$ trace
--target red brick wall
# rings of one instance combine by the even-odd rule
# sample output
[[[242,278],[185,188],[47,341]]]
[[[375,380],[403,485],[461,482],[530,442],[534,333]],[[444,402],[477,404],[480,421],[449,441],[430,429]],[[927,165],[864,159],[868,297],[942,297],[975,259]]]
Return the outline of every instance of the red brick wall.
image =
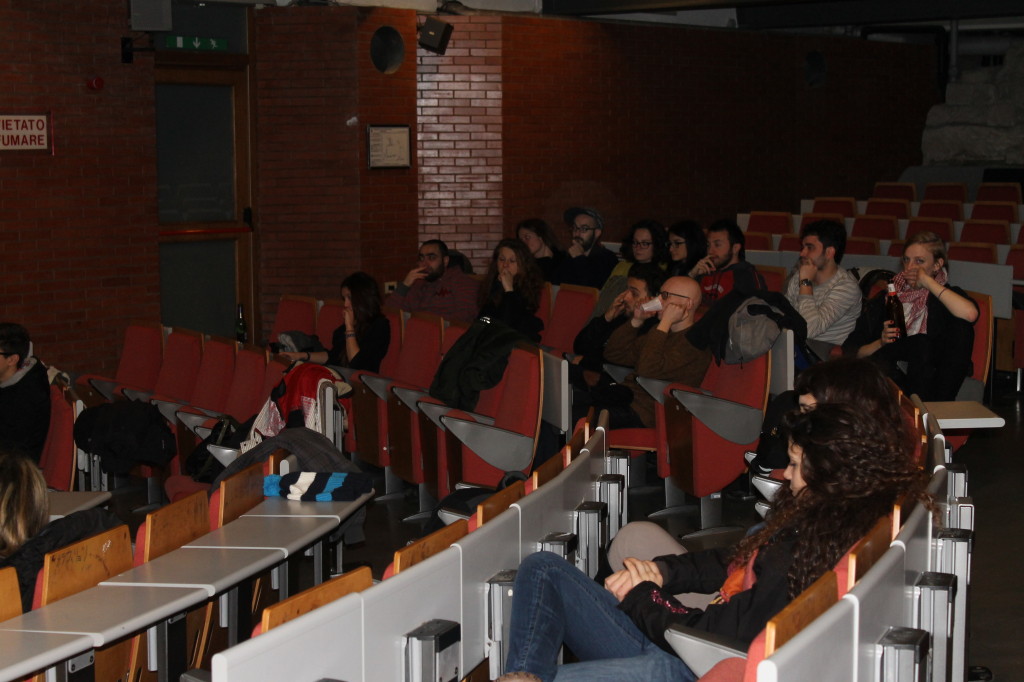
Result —
[[[367,169],[365,134],[367,124],[405,124],[415,128],[415,13],[408,11],[311,6],[261,9],[255,13],[255,37],[251,48],[254,78],[255,163],[257,176],[256,227],[260,245],[258,265],[264,338],[271,327],[280,295],[299,294],[338,299],[340,281],[354,270],[367,270],[382,282],[404,273],[414,257],[417,239],[415,165],[409,169]],[[369,45],[374,32],[386,24],[401,32],[406,44],[405,60],[396,72],[384,75],[372,65]]]
[[[441,56],[421,49],[417,56],[419,72],[418,91],[420,230],[422,239],[441,238],[452,248],[459,250],[472,260],[478,273],[484,271],[494,245],[502,236],[503,208],[503,64],[502,19],[496,16],[456,17],[445,15],[442,19],[455,27],[445,55]]]
[[[875,179],[895,179],[904,167],[920,163],[920,136],[927,110],[936,100],[932,49],[843,38],[790,36],[513,17],[503,19],[504,229],[509,234],[517,221],[535,214],[560,227],[564,207],[591,204],[603,210],[608,226],[604,238],[619,239],[631,223],[649,216],[668,223],[688,216],[705,221],[753,209],[797,211],[800,197],[835,194],[867,196]],[[813,49],[826,55],[827,82],[813,89],[804,83],[804,56]]]
[[[111,369],[126,324],[135,319],[155,319],[159,316],[156,187],[155,126],[151,54],[137,53],[134,65],[120,63],[120,37],[127,34],[127,5],[122,2],[91,2],[52,0],[44,3],[0,0],[0,111],[7,113],[51,112],[55,154],[0,152],[0,261],[3,265],[0,299],[3,320],[19,321],[30,330],[38,354],[46,361],[66,370]],[[104,81],[103,90],[88,90],[86,82],[99,75]]]

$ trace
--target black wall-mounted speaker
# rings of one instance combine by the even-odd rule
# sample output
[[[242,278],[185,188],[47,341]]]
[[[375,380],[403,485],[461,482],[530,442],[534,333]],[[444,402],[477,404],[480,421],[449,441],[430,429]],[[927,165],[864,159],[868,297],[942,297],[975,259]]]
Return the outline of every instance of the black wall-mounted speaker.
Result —
[[[419,45],[425,49],[443,55],[445,53],[453,28],[453,26],[433,17],[427,17],[419,33]]]

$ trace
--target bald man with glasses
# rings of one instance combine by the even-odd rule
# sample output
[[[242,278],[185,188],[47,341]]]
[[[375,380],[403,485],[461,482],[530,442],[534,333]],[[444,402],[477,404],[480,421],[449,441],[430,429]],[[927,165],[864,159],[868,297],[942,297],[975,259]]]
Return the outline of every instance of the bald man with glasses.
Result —
[[[604,223],[601,213],[595,209],[574,207],[567,210],[563,217],[572,234],[572,240],[567,255],[554,274],[554,283],[588,286],[600,289],[618,263],[617,256],[600,244]]]
[[[637,376],[682,383],[691,386],[700,386],[711,360],[711,352],[695,348],[685,335],[694,322],[694,315],[701,302],[701,289],[696,281],[688,277],[671,277],[662,286],[660,296],[660,310],[652,311],[637,307],[631,320],[614,331],[605,349],[605,358],[610,362],[635,368],[622,385],[631,395],[618,391],[625,404],[601,405],[599,400],[594,401],[595,406],[609,409],[611,428],[655,427],[655,401],[636,381]],[[645,334],[641,332],[645,321],[654,315],[659,319],[657,325]]]

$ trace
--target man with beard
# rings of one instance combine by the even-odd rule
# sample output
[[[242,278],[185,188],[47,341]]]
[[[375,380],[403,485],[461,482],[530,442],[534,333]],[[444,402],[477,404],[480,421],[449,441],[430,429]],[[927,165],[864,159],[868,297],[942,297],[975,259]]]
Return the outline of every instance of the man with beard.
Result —
[[[579,360],[570,369],[570,377],[576,386],[575,376],[578,370],[578,377],[590,385],[595,384],[604,364],[604,348],[613,332],[620,326],[633,318],[634,310],[658,295],[666,276],[661,267],[652,263],[638,263],[631,266],[627,276],[627,289],[616,298],[603,315],[596,316],[580,331],[574,341],[574,351]],[[658,322],[653,316],[645,321],[641,334],[645,333]]]
[[[764,280],[753,265],[745,261],[745,238],[741,228],[733,221],[724,219],[711,224],[707,234],[708,244],[707,255],[695,264],[689,274],[701,287],[704,304],[711,305],[734,289],[750,294],[757,290],[765,288]]]
[[[456,266],[449,268],[450,257],[447,245],[438,238],[423,242],[419,250],[417,267],[413,268],[385,301],[385,306],[396,307],[409,312],[426,312],[438,315],[446,319],[471,322],[476,318],[478,307],[477,303],[479,283]]]
[[[812,349],[822,357],[827,357],[831,346],[842,344],[854,328],[861,310],[861,292],[855,276],[839,266],[845,249],[846,233],[843,224],[830,220],[822,220],[807,224],[801,231],[801,248],[799,261],[787,284],[785,295],[807,323],[807,338]]]
[[[567,209],[564,215],[565,222],[571,229],[573,238],[565,259],[555,272],[554,283],[588,286],[600,289],[618,263],[617,256],[599,243],[604,226],[602,214],[594,208],[574,208]]]

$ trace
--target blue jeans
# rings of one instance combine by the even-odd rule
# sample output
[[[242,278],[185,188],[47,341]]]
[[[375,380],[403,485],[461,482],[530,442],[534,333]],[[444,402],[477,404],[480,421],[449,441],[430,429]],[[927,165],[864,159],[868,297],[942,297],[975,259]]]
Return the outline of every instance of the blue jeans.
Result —
[[[509,651],[506,667],[507,672],[530,672],[549,682],[593,681],[692,682],[696,677],[679,658],[664,651],[645,637],[627,615],[617,608],[617,601],[613,595],[565,560],[551,553],[541,552],[527,556],[519,567],[515,582],[511,617]],[[559,667],[556,663],[557,653],[564,642],[582,662]]]

